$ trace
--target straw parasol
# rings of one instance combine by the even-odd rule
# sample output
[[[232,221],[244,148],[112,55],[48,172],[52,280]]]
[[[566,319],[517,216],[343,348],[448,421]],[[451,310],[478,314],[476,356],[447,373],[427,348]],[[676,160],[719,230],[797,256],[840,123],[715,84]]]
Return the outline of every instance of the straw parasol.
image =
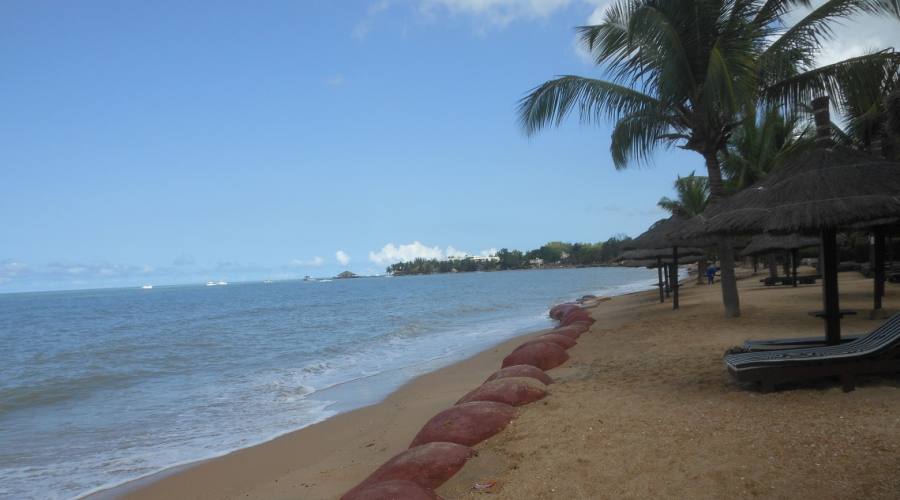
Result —
[[[818,238],[803,236],[798,234],[788,235],[781,235],[761,234],[752,238],[742,252],[742,255],[753,255],[780,250],[792,250],[819,245],[820,242]]]
[[[798,283],[797,276],[797,272],[799,261],[799,249],[805,247],[816,246],[820,243],[818,238],[808,237],[797,234],[789,235],[773,235],[766,233],[753,237],[743,251],[741,255],[757,255],[765,253],[770,253],[781,250],[789,252],[793,287],[797,287]]]
[[[816,147],[792,159],[758,183],[714,205],[702,216],[701,225],[707,234],[725,235],[770,233],[779,234],[793,233],[819,234],[822,240],[826,336],[829,344],[840,343],[840,316],[837,281],[836,228],[900,217],[900,164],[833,144],[827,96],[813,100],[813,109],[817,128]]]
[[[638,259],[657,257],[657,267],[662,267],[662,258],[671,256],[671,264],[665,268],[667,281],[671,281],[671,288],[673,292],[673,309],[679,309],[679,300],[677,274],[678,260],[685,255],[701,256],[705,253],[700,247],[709,246],[713,242],[707,237],[702,235],[696,238],[685,238],[681,236],[681,230],[689,219],[674,215],[666,219],[662,219],[653,224],[649,229],[628,243],[625,248],[633,252],[642,252],[627,258]],[[664,301],[662,272],[659,272],[660,278],[660,302]],[[670,274],[674,274],[671,280],[668,280]]]

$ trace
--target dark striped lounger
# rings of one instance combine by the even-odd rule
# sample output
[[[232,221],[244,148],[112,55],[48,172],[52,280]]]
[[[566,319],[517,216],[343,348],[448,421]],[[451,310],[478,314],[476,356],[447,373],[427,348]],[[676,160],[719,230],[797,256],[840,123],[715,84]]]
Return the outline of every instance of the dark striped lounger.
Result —
[[[869,334],[848,343],[832,346],[727,354],[724,359],[725,364],[731,374],[740,382],[760,382],[764,390],[772,390],[776,384],[836,376],[840,378],[845,392],[855,389],[855,376],[863,374],[891,374],[900,372],[900,314],[896,314]]]

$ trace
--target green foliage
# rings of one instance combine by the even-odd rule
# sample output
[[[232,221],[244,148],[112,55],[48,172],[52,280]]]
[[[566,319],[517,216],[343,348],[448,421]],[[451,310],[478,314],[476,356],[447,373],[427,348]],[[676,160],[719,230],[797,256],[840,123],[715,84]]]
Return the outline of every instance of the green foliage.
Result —
[[[496,253],[496,260],[477,259],[472,258],[444,260],[430,259],[416,259],[412,261],[393,264],[386,269],[388,273],[398,275],[410,275],[461,272],[526,269],[538,267],[552,267],[593,266],[605,264],[616,261],[623,250],[623,246],[631,239],[623,235],[616,235],[605,242],[591,243],[580,243],[550,242],[536,249],[525,252],[503,248]]]
[[[719,155],[726,184],[730,191],[740,190],[760,180],[780,165],[789,157],[813,145],[814,130],[802,122],[797,113],[784,116],[775,106],[765,110],[753,109],[745,115],[740,125],[731,137],[725,150]]]
[[[900,126],[900,109],[897,105],[900,100],[900,61],[893,61],[886,65],[866,61],[855,66],[854,71],[840,75],[840,92],[836,105],[846,120],[846,127],[838,137],[843,143],[861,150],[881,154],[890,159],[900,159]],[[882,151],[872,151],[880,141]]]
[[[708,178],[703,176],[696,176],[693,171],[689,176],[683,177],[678,176],[674,184],[678,198],[674,200],[666,197],[660,199],[657,205],[672,214],[685,217],[692,217],[703,212],[709,201],[710,194]]]
[[[578,28],[581,42],[605,73],[606,80],[567,75],[547,82],[533,89],[519,104],[519,119],[526,133],[533,134],[547,126],[557,126],[576,109],[583,123],[595,123],[605,118],[614,121],[610,150],[616,168],[623,168],[634,162],[646,163],[657,148],[675,146],[701,153],[706,160],[712,196],[725,195],[718,156],[725,148],[734,129],[754,114],[761,102],[770,102],[794,111],[815,95],[842,88],[840,76],[852,71],[859,64],[885,65],[900,58],[894,51],[885,51],[817,69],[813,64],[824,42],[832,37],[833,25],[860,13],[884,13],[900,18],[899,0],[831,0],[790,26],[786,20],[800,6],[807,6],[809,2],[791,0],[617,0],[608,7],[600,24]]]

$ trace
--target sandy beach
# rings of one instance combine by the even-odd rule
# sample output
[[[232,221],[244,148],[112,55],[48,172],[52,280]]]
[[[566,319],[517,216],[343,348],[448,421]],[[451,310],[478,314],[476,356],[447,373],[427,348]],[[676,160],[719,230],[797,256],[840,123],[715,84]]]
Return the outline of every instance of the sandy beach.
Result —
[[[732,320],[723,318],[718,286],[683,286],[680,311],[672,311],[670,301],[660,305],[656,291],[617,297],[589,310],[597,321],[569,352],[571,360],[549,373],[557,380],[544,400],[524,407],[519,418],[501,433],[475,447],[479,454],[437,492],[447,499],[481,496],[470,488],[478,480],[497,480],[491,493],[494,498],[849,498],[896,498],[900,484],[900,380],[863,378],[855,392],[843,393],[837,383],[808,384],[765,394],[735,384],[720,361],[724,350],[747,339],[822,335],[822,321],[806,314],[821,307],[821,286],[763,287],[756,281],[761,275],[740,281],[743,316]],[[337,498],[392,456],[404,450],[420,427],[434,414],[447,407],[499,368],[501,359],[525,338],[520,337],[456,364],[415,379],[376,405],[349,412],[274,440],[195,465],[123,491],[126,498]],[[841,307],[861,311],[843,322],[845,334],[868,332],[879,323],[869,319],[872,282],[855,273],[841,273]],[[885,308],[897,310],[897,287],[889,284]]]

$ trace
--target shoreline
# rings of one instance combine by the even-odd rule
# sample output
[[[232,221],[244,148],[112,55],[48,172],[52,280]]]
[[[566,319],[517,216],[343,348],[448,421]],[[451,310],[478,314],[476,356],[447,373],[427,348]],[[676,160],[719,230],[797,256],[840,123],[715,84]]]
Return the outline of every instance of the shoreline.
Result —
[[[461,396],[478,385],[500,367],[500,360],[520,343],[550,330],[553,326],[543,329],[523,332],[435,370],[420,374],[405,382],[376,403],[340,412],[304,427],[283,433],[263,442],[230,451],[218,456],[177,464],[154,473],[113,486],[96,490],[79,497],[88,499],[181,497],[202,498],[279,498],[278,494],[265,488],[267,484],[278,483],[281,474],[303,475],[314,472],[321,456],[335,450],[342,460],[347,460],[348,445],[378,430],[379,426],[391,425],[415,432],[433,415],[450,406]],[[330,487],[320,493],[319,484],[300,479],[296,484],[304,489],[294,491],[310,498],[327,498],[338,496],[372,471],[361,467],[359,478],[347,480],[339,492]],[[413,435],[392,437],[389,444],[370,454],[382,462],[407,447]],[[626,292],[612,296],[618,303],[640,295],[655,296],[655,289]],[[353,429],[363,423],[371,432],[353,435]],[[324,436],[336,434],[347,438],[330,439]],[[404,415],[396,415],[399,409],[404,409]],[[439,394],[422,396],[435,391]]]

